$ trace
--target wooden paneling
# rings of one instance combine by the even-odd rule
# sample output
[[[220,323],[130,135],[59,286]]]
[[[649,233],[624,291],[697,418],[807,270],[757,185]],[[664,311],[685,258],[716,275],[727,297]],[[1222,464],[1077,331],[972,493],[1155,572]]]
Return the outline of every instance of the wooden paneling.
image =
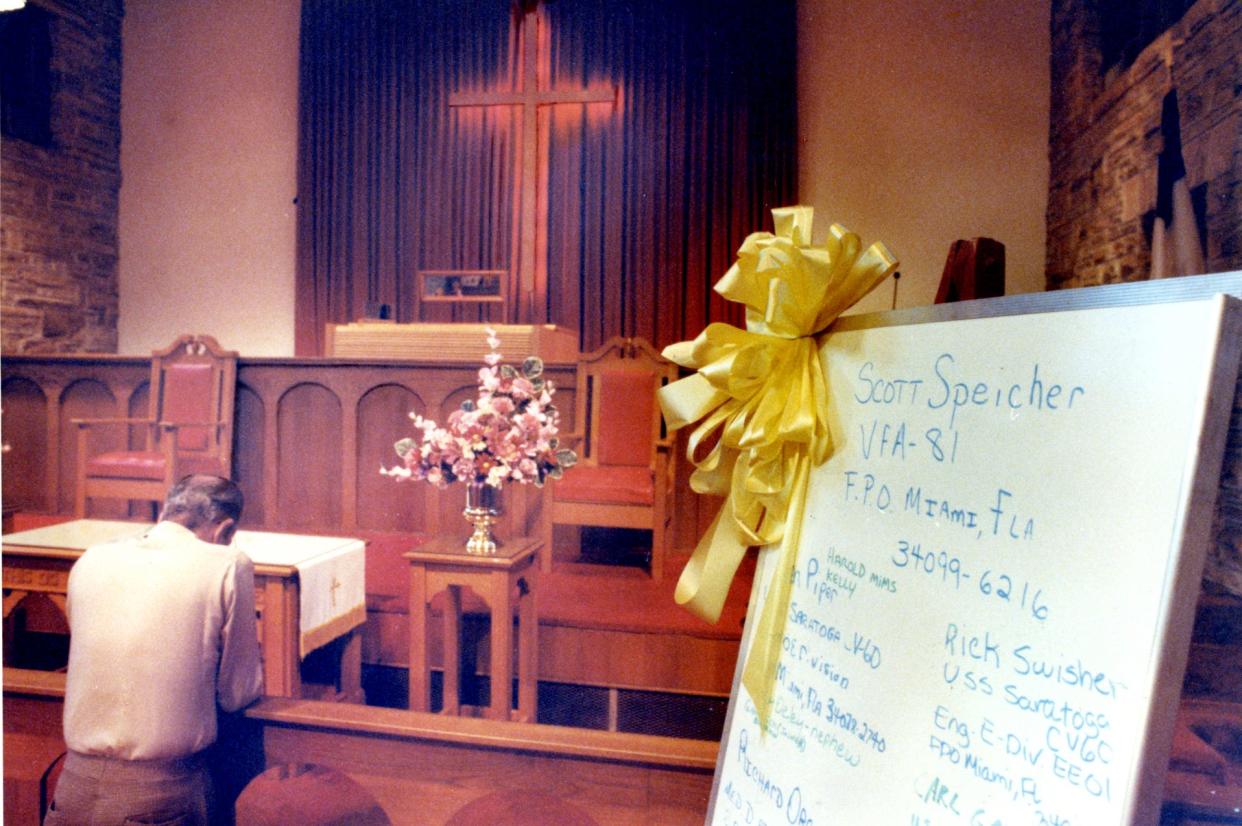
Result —
[[[684,634],[657,634],[544,623],[540,628],[540,648],[539,669],[541,679],[568,683],[677,692],[727,695],[731,692],[734,668],[738,654],[738,642],[734,640],[693,636]]]
[[[240,359],[236,392],[234,470],[246,498],[245,526],[339,532],[368,527],[430,533],[467,530],[461,515],[464,494],[459,485],[440,492],[426,485],[401,485],[378,474],[380,463],[393,464],[392,441],[413,433],[408,414],[412,408],[441,421],[476,389],[478,365],[329,359]],[[131,357],[34,355],[5,357],[2,366],[6,433],[23,436],[5,467],[36,465],[49,473],[5,473],[4,499],[27,509],[65,513],[72,512],[76,443],[70,418],[118,416],[145,411],[150,360]],[[539,492],[512,488],[505,490],[506,515],[498,530],[502,537],[537,534]],[[566,432],[573,428],[573,364],[547,365],[546,372],[559,388],[557,400]],[[122,504],[101,501],[92,505],[91,516],[125,515]]]
[[[41,423],[26,420],[21,426],[23,433],[42,427],[44,435],[21,444],[14,443],[13,450],[35,458],[26,460],[5,456],[5,470],[9,469],[11,461],[36,461],[44,467],[41,471],[31,474],[5,473],[4,500],[47,512],[73,512],[75,439],[63,440],[71,418],[86,415],[102,417],[124,415],[126,408],[117,408],[114,400],[121,399],[125,404],[149,377],[150,359],[82,354],[76,357],[56,356],[5,356],[0,365],[6,434],[10,409],[9,390],[15,390],[12,411],[20,420],[34,411],[23,399],[36,394],[29,385],[33,385],[44,400]],[[36,444],[40,447],[36,455],[30,446]]]
[[[398,440],[411,434],[412,423],[408,416],[412,411],[424,416],[427,412],[426,403],[408,387],[397,384],[385,384],[370,389],[359,401],[356,439],[358,454],[356,487],[360,501],[368,504],[358,512],[359,526],[371,529],[406,531],[412,525],[425,524],[426,485],[411,483],[398,484],[377,472],[380,467],[391,467],[400,463],[392,445]]]
[[[557,609],[541,599],[538,666],[540,680],[570,684],[726,696],[730,694],[739,645],[738,638],[706,637],[674,632],[660,633],[589,627],[567,623],[547,614]],[[408,615],[403,611],[370,610],[363,631],[363,661],[368,664],[403,668],[408,666],[409,638]],[[466,617],[468,632],[475,635],[478,649],[472,666],[477,674],[489,674],[490,638],[483,633],[484,622],[477,614]],[[441,618],[437,612],[432,618],[428,660],[434,667],[443,667]]]
[[[245,497],[244,520],[251,524],[265,524],[264,472],[266,427],[265,406],[262,397],[248,386],[239,382],[235,395],[233,474]]]
[[[461,515],[464,494],[458,485],[439,492],[426,485],[401,485],[378,475],[379,463],[393,464],[392,441],[413,433],[407,415],[412,408],[441,422],[475,391],[478,366],[329,359],[240,359],[235,414],[234,474],[246,497],[246,526],[333,531],[366,528],[435,533],[467,530]],[[67,420],[75,416],[115,416],[146,411],[150,359],[112,356],[45,356],[6,356],[2,363],[5,433],[14,433],[13,452],[5,457],[5,468],[37,466],[35,473],[5,473],[4,501],[32,511],[71,513],[76,447]],[[674,548],[689,550],[709,525],[719,500],[690,493],[683,431],[676,454],[678,489],[674,519]],[[537,535],[542,492],[527,486],[509,486],[504,493],[505,514],[497,530],[500,536]],[[548,364],[545,372],[558,388],[556,400],[566,434],[574,429],[574,364]],[[310,397],[313,409],[327,414],[325,423],[311,420],[316,413],[287,406],[286,394],[304,384],[318,390],[298,389],[291,402]],[[91,515],[124,515],[115,503],[95,502]]]
[[[342,406],[339,398],[324,386],[308,382],[296,385],[283,394],[277,402],[277,476],[278,495],[277,508],[282,523],[293,530],[341,523],[342,459],[349,453],[342,450]]]
[[[3,502],[6,507],[15,507],[26,510],[47,510],[46,495],[48,428],[48,400],[39,385],[27,378],[18,377],[4,381],[0,391],[0,403],[3,407],[1,422],[3,443],[8,449],[3,458]]]

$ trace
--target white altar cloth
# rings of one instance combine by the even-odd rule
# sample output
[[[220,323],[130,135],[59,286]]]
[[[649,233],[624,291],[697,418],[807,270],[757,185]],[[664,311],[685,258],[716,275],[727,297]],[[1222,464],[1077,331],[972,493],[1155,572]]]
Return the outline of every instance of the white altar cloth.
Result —
[[[115,541],[141,535],[151,527],[151,523],[97,519],[80,519],[3,535],[3,544],[41,548],[81,551],[92,545]]]
[[[356,538],[304,535],[259,531],[239,530],[232,545],[244,551],[255,564],[296,568],[299,584],[299,651],[301,657],[365,623],[365,542]],[[93,519],[82,519],[4,535],[4,544],[41,548],[81,551],[93,545],[138,536],[150,528],[152,523]]]
[[[365,544],[361,539],[239,530],[232,544],[246,553],[255,564],[296,567],[299,581],[299,649],[301,657],[364,623],[366,619],[365,594]]]

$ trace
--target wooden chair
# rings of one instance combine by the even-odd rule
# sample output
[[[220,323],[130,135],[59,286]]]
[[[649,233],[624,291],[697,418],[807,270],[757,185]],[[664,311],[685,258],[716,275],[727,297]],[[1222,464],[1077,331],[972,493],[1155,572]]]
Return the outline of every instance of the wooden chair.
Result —
[[[578,452],[579,463],[565,472],[564,478],[550,484],[543,504],[545,545],[542,566],[545,571],[551,568],[553,529],[557,525],[647,529],[652,531],[651,577],[658,581],[662,576],[672,514],[671,497],[675,488],[673,480],[672,444],[665,431],[655,392],[677,376],[677,366],[663,359],[646,340],[616,337],[596,351],[582,357],[577,366],[576,420],[578,431],[563,440]]]
[[[171,485],[188,473],[206,473],[230,477],[237,352],[223,350],[212,337],[204,335],[182,335],[167,348],[152,353],[149,418],[72,419],[77,431],[77,482],[75,512],[79,518],[86,516],[87,500],[95,497],[153,501],[157,509]],[[116,450],[89,456],[90,435],[106,428],[124,428],[127,436],[129,427],[145,428],[145,444],[142,450]]]

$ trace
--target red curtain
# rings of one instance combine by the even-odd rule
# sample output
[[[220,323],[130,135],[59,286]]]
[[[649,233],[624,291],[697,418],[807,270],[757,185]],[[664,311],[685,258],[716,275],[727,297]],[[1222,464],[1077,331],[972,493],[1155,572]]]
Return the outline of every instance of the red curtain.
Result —
[[[319,355],[325,323],[356,320],[370,301],[388,303],[399,321],[430,320],[552,322],[578,331],[581,348],[591,350],[613,335],[641,335],[659,346],[696,335],[711,320],[742,321],[741,309],[720,300],[711,290],[748,232],[771,228],[768,209],[792,202],[795,180],[794,3],[766,3],[762,14],[740,0],[693,2],[674,0],[551,0],[538,9],[541,83],[556,88],[615,87],[617,104],[572,104],[540,108],[540,213],[547,216],[539,248],[546,249],[532,303],[518,301],[515,184],[520,107],[449,107],[451,93],[515,89],[521,69],[514,13],[507,2],[304,0],[302,15],[297,302],[297,354]],[[430,269],[508,269],[505,306],[432,304],[419,301],[415,272]]]

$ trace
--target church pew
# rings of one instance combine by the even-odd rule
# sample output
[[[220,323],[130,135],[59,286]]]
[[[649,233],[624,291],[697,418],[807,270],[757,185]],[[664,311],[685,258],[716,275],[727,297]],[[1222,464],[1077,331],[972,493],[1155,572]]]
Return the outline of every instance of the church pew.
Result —
[[[397,824],[442,823],[468,803],[491,792],[533,790],[554,795],[584,810],[602,824],[701,824],[708,801],[717,748],[713,742],[461,718],[394,710],[267,698],[249,711],[246,717],[262,726],[266,765],[296,762],[318,763],[338,769],[369,791]]]
[[[246,711],[236,742],[252,749],[246,753],[222,755],[221,763],[249,766],[251,774],[270,766],[307,762],[339,770],[367,790],[396,824],[441,824],[465,804],[492,792],[534,790],[553,795],[586,811],[601,824],[656,823],[674,825],[703,823],[719,744],[714,742],[494,721],[286,698],[264,698]],[[64,675],[5,669],[4,743],[5,761],[5,824],[36,824],[39,775],[64,748],[60,733]]]
[[[588,813],[602,826],[643,823],[698,824],[704,820],[718,748],[717,742],[614,733],[457,717],[285,698],[263,698],[227,727],[233,747],[216,759],[227,770],[244,772],[237,779],[224,775],[234,797],[248,779],[268,767],[310,763],[343,772],[383,807],[394,824],[441,824],[470,802],[492,793],[535,791],[554,796]],[[1232,822],[1233,806],[1242,805],[1242,787],[1236,783],[1236,768],[1220,768],[1235,760],[1228,736],[1237,730],[1237,705],[1184,698],[1168,774],[1163,823],[1190,824]],[[4,824],[14,826],[33,826],[38,823],[41,775],[64,748],[60,727],[65,674],[4,668]],[[1218,729],[1222,736],[1215,752],[1201,737]]]

